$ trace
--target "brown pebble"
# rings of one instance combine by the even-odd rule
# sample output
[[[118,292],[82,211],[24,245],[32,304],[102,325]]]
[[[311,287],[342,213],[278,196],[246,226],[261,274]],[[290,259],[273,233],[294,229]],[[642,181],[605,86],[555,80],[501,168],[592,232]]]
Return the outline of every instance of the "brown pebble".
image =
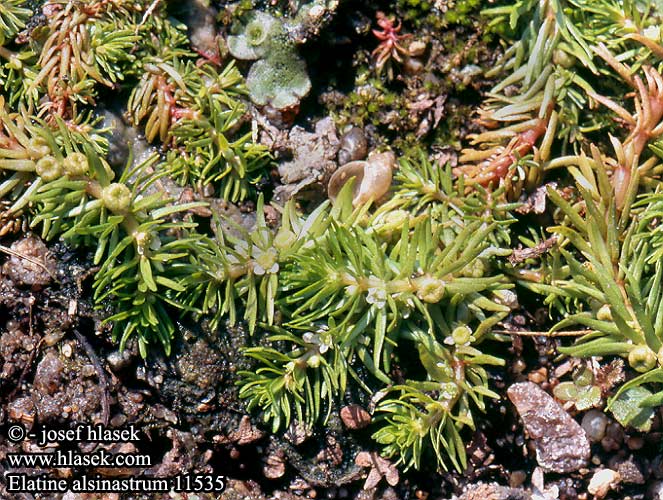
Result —
[[[638,436],[631,436],[627,438],[626,443],[629,449],[632,450],[640,450],[644,445],[644,440],[642,437]]]
[[[281,477],[285,474],[285,459],[282,452],[276,452],[267,456],[263,468],[263,474],[266,478],[271,479],[277,479]]]
[[[54,258],[50,254],[46,246],[42,240],[34,236],[30,235],[13,243],[10,248],[13,254],[3,267],[2,272],[6,275],[18,286],[28,285],[34,289],[38,289],[52,281],[56,271],[56,263]]]
[[[541,384],[547,380],[547,370],[545,367],[541,367],[541,368],[532,372],[528,373],[528,380],[536,384]]]
[[[519,358],[514,361],[512,365],[512,369],[515,374],[520,374],[527,368],[527,364],[525,362],[522,358]]]
[[[340,410],[340,415],[344,425],[349,429],[355,430],[364,428],[370,424],[371,420],[371,416],[366,410],[359,405],[354,404],[352,405],[345,406]]]
[[[638,484],[645,484],[646,480],[640,468],[632,456],[625,458],[627,459],[616,457],[611,458],[608,462],[608,467],[617,471],[620,475],[623,483]]]
[[[610,437],[611,437],[620,443],[623,442],[624,436],[624,432],[622,427],[619,423],[613,422],[608,425],[606,433]]]
[[[127,398],[131,401],[135,403],[140,403],[142,402],[144,398],[143,394],[136,392],[131,392],[127,394]]]
[[[30,429],[34,421],[36,414],[34,403],[30,397],[23,397],[11,401],[8,405],[8,411],[9,419],[16,422],[20,422]]]
[[[49,395],[55,393],[61,386],[64,367],[58,356],[53,352],[48,352],[39,363],[36,370],[34,386],[36,390],[43,394]]]
[[[95,367],[91,364],[85,364],[81,369],[81,375],[84,377],[88,378],[95,377],[97,374]]]
[[[411,57],[407,57],[404,62],[404,68],[406,73],[410,75],[414,75],[420,73],[425,69],[425,65],[419,58]]]
[[[615,451],[620,449],[620,444],[616,442],[612,437],[606,436],[601,441],[601,445],[606,452]]]
[[[527,478],[526,472],[522,470],[516,470],[511,473],[509,479],[509,486],[513,488],[517,488],[524,484]]]
[[[584,430],[552,397],[535,384],[531,382],[524,382],[511,385],[507,391],[509,399],[513,402],[524,423],[526,429],[535,446],[537,462],[547,471],[562,473],[573,472],[586,465],[590,457],[590,443]]]
[[[127,422],[127,418],[126,415],[120,413],[115,415],[111,418],[110,423],[111,427],[119,427],[123,426]]]

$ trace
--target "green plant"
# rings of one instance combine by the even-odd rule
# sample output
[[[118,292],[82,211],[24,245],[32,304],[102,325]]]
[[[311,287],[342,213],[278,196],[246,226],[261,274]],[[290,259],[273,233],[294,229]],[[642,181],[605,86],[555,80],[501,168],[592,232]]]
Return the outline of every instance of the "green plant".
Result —
[[[109,2],[94,0],[83,2],[69,2],[59,0],[49,2],[43,11],[48,23],[44,34],[45,40],[39,40],[39,53],[33,68],[33,75],[24,72],[25,86],[24,97],[34,99],[37,95],[36,91],[47,95],[48,100],[39,106],[47,116],[76,116],[76,105],[94,104],[96,95],[96,84],[112,87],[124,78],[123,69],[134,60],[131,50],[139,39],[134,27],[141,3],[119,1]]]
[[[23,7],[24,2],[21,0],[8,0],[0,6],[0,47],[4,45],[7,41],[11,41],[18,32],[25,27],[25,23],[32,13],[29,9]]]
[[[559,352],[581,358],[614,356],[629,364],[624,384],[620,360],[601,365],[593,359],[554,389],[555,396],[582,409],[606,404],[620,423],[648,430],[655,406],[663,403],[663,233],[659,223],[663,215],[663,78],[660,73],[660,10],[630,0],[516,0],[495,5],[483,12],[491,30],[504,34],[505,51],[489,77],[499,78],[479,111],[478,132],[456,167],[431,161],[429,152],[412,147],[410,136],[396,139],[409,150],[394,173],[392,189],[380,201],[353,207],[351,180],[331,202],[323,202],[306,214],[296,200],[269,206],[269,189],[258,196],[252,187],[263,179],[270,157],[249,126],[250,97],[256,105],[293,109],[311,88],[305,65],[296,50],[297,23],[319,28],[334,9],[323,3],[308,4],[291,20],[242,7],[227,43],[231,56],[253,62],[245,83],[234,61],[220,63],[192,52],[185,26],[167,17],[165,3],[121,0],[47,1],[43,6],[45,25],[26,29],[32,11],[23,2],[8,0],[0,4],[0,175],[1,221],[18,218],[47,238],[94,250],[93,303],[103,312],[121,348],[135,341],[143,357],[157,344],[168,354],[180,319],[208,320],[213,330],[245,322],[250,336],[242,351],[255,364],[238,374],[239,396],[277,431],[297,422],[311,427],[325,421],[357,390],[372,398],[372,440],[405,468],[424,468],[428,458],[437,468],[463,470],[467,464],[464,439],[489,400],[499,396],[490,385],[490,373],[504,364],[492,344],[506,338],[495,330],[519,304],[514,289],[538,292],[556,322],[550,333],[581,327],[582,336]],[[111,139],[92,110],[102,92],[121,96],[126,89],[128,121],[162,150],[112,170],[106,159]],[[412,97],[388,90],[386,82],[369,81],[365,67],[345,108],[361,110],[347,120],[387,124],[393,107],[402,123],[413,121],[406,108]],[[257,198],[256,223],[243,225],[215,213],[205,199],[216,195],[230,202]],[[396,24],[384,19],[380,58],[404,55]],[[555,224],[543,228],[518,214],[532,212],[542,198]],[[477,2],[468,0],[447,11],[440,23],[456,20]],[[440,6],[401,0],[400,9],[434,11]],[[517,238],[528,247],[511,252]],[[535,202],[523,197],[536,189]],[[173,181],[188,188],[181,195]]]
[[[109,314],[105,322],[113,324],[114,336],[123,348],[131,337],[136,337],[141,355],[146,356],[151,345],[159,344],[169,353],[177,316],[209,310],[208,304],[187,302],[195,288],[185,271],[203,269],[211,239],[197,230],[190,211],[206,205],[201,202],[178,204],[162,187],[166,177],[219,189],[227,199],[245,199],[269,158],[265,148],[252,143],[250,134],[241,131],[246,109],[242,77],[232,63],[219,70],[212,62],[195,63],[196,56],[185,47],[189,42],[181,27],[172,24],[158,5],[120,0],[91,0],[72,3],[58,0],[45,4],[46,25],[26,33],[28,44],[15,50],[5,49],[32,13],[14,1],[0,5],[1,56],[7,59],[0,72],[7,99],[0,98],[0,193],[3,202],[2,233],[27,218],[47,239],[62,238],[71,245],[95,248],[94,264],[99,266],[94,283],[94,303]],[[136,124],[146,121],[148,138],[162,137],[169,150],[169,162],[154,155],[114,172],[104,159],[109,150],[108,129],[99,128],[99,119],[85,107],[94,103],[99,85],[115,89],[122,80],[134,85],[129,106]]]
[[[491,220],[490,210],[477,217],[449,208],[449,199],[439,203],[448,207],[433,216],[430,207],[412,221],[407,211],[369,211],[368,205],[352,209],[350,186],[345,187],[333,207],[317,215],[307,239],[280,263],[279,288],[276,303],[283,316],[282,325],[267,340],[273,344],[248,348],[245,353],[259,362],[258,369],[241,373],[240,396],[249,400],[249,408],[259,407],[275,431],[290,424],[293,415],[311,425],[330,412],[350,382],[369,392],[381,392],[386,399],[378,404],[375,440],[385,445],[385,454],[396,457],[407,467],[420,467],[422,454],[433,450],[440,466],[447,468],[447,457],[458,470],[465,466],[464,449],[458,433],[465,426],[473,427],[472,409],[484,409],[483,397],[497,397],[487,386],[488,377],[483,365],[501,365],[504,361],[481,352],[476,346],[487,338],[496,338],[489,330],[514,307],[512,294],[499,274],[487,274],[489,262],[502,251],[490,245],[498,225]],[[419,353],[418,362],[428,377],[391,387],[392,362],[399,359],[403,345],[414,345]],[[439,170],[422,163],[447,186],[451,179],[451,169]],[[397,214],[385,232],[384,215]],[[367,381],[358,374],[368,371],[373,377]],[[421,426],[410,436],[411,426]],[[404,398],[400,403],[395,397],[398,393]],[[425,419],[419,412],[430,413]]]
[[[656,104],[660,98],[657,82],[661,82],[660,75],[650,68],[646,68],[649,90],[640,82],[639,86],[643,105],[636,108],[636,116],[630,120],[633,130],[624,141],[610,138],[616,155],[612,159],[591,145],[591,159],[582,154],[574,159],[577,165],[568,169],[575,179],[580,198],[574,203],[567,201],[554,189],[548,189],[548,195],[564,216],[562,223],[549,229],[557,234],[561,267],[552,270],[550,285],[539,284],[533,287],[548,295],[548,300],[561,297],[563,301],[556,302],[567,316],[554,327],[553,331],[572,325],[583,325],[589,331],[572,346],[559,349],[564,353],[578,357],[620,355],[627,359],[632,369],[643,374],[624,384],[610,401],[609,408],[624,406],[624,400],[646,409],[661,403],[661,393],[653,394],[641,385],[657,381],[658,361],[657,354],[663,344],[663,320],[661,280],[663,270],[653,256],[657,248],[651,237],[651,223],[659,214],[658,194],[651,194],[634,203],[640,182],[640,175],[647,175],[657,168],[658,161],[654,156],[643,162],[640,157],[647,139],[660,135],[658,126],[661,116],[645,108]],[[615,414],[625,425],[643,417],[640,412],[621,411]],[[613,177],[608,176],[609,167]]]
[[[650,51],[641,42],[648,39],[656,15],[636,2],[565,0],[522,0],[487,9],[483,13],[490,18],[489,27],[507,26],[521,36],[509,45],[500,61],[486,76],[500,77],[479,112],[479,123],[488,127],[487,131],[472,136],[472,147],[463,151],[456,173],[465,176],[467,185],[479,184],[485,187],[504,185],[508,196],[515,200],[524,191],[532,191],[541,181],[545,172],[568,165],[583,146],[592,142],[588,135],[598,130],[613,132],[616,124],[600,108],[597,112],[594,102],[608,102],[600,96],[608,94],[618,102],[623,99],[623,80],[634,86],[627,63],[632,62],[634,71],[652,56]]]
[[[247,87],[251,98],[254,103],[261,106],[268,105],[278,109],[291,108],[298,105],[301,99],[307,95],[311,88],[311,83],[307,73],[305,61],[298,55],[295,45],[288,35],[286,25],[283,21],[261,11],[252,12],[239,34],[228,36],[228,46],[232,55],[238,59],[257,60],[252,66],[247,77]]]
[[[324,203],[305,219],[298,214],[292,201],[284,207],[278,231],[273,231],[266,223],[263,210],[263,196],[258,200],[256,225],[249,231],[229,219],[222,222],[231,228],[225,232],[219,227],[216,231],[216,238],[201,240],[198,255],[191,262],[191,271],[185,279],[186,293],[181,298],[192,307],[202,303],[202,312],[211,315],[212,328],[217,329],[222,318],[228,317],[231,325],[237,322],[237,311],[240,307],[244,310],[243,319],[248,324],[250,333],[254,333],[258,320],[270,325],[274,324],[275,302],[279,286],[279,277],[282,264],[303,245],[320,224],[319,219],[325,208]],[[221,221],[217,221],[217,227],[221,225]]]
[[[591,369],[587,366],[582,366],[573,373],[572,381],[562,382],[554,388],[553,393],[555,397],[563,401],[572,402],[575,407],[578,411],[583,411],[601,405],[603,397],[602,388],[599,384],[595,384],[595,378]]]
[[[182,304],[174,300],[174,294],[185,290],[179,282],[181,264],[194,249],[199,236],[186,233],[196,225],[184,221],[173,222],[168,217],[202,205],[195,203],[172,206],[169,199],[158,191],[150,192],[163,174],[155,175],[153,171],[157,158],[153,157],[133,168],[127,167],[116,182],[110,168],[89,146],[73,143],[67,140],[62,151],[55,143],[51,143],[51,155],[44,156],[35,166],[40,179],[40,186],[30,198],[36,205],[32,226],[41,226],[42,236],[48,239],[58,236],[75,245],[96,246],[93,264],[100,266],[94,281],[94,299],[101,307],[106,299],[112,299],[114,311],[105,321],[114,323],[114,336],[123,348],[130,337],[136,334],[141,355],[147,356],[148,345],[159,342],[168,354],[175,327],[165,304],[181,308]]]
[[[251,141],[251,132],[237,133],[245,128],[246,105],[241,101],[246,89],[240,73],[232,62],[219,70],[212,61],[195,61],[193,53],[184,48],[187,39],[180,28],[164,20],[162,27],[161,37],[150,50],[146,50],[143,60],[143,72],[128,101],[128,110],[134,125],[144,124],[146,139],[151,142],[157,139],[170,147],[167,165],[171,176],[183,184],[213,187],[223,198],[233,201],[243,200],[251,195],[251,186],[261,178],[269,156],[267,150]]]

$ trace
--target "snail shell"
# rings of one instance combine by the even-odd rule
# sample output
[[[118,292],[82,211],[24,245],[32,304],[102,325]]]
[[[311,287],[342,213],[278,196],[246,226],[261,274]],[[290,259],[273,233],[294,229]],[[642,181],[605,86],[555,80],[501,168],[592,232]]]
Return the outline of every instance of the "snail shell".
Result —
[[[368,144],[363,130],[357,127],[352,127],[348,132],[343,135],[340,141],[340,146],[338,154],[338,158],[339,164],[343,165],[352,161],[361,160],[365,159],[367,154]]]
[[[352,161],[340,167],[332,176],[328,185],[328,195],[333,202],[344,185],[351,179],[355,179],[353,190],[353,206],[359,206],[371,200],[378,200],[387,193],[391,185],[393,171],[396,166],[396,156],[391,152],[371,153],[366,161]]]

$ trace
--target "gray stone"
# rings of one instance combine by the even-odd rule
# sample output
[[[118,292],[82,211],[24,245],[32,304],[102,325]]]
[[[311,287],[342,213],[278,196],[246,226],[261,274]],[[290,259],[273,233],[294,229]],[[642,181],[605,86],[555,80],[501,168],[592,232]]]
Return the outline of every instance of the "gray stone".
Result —
[[[523,421],[526,430],[535,445],[537,462],[544,470],[559,473],[566,473],[574,471],[586,466],[591,453],[589,440],[584,430],[554,399],[534,383],[528,382],[513,384],[508,390],[508,396],[515,406]]]

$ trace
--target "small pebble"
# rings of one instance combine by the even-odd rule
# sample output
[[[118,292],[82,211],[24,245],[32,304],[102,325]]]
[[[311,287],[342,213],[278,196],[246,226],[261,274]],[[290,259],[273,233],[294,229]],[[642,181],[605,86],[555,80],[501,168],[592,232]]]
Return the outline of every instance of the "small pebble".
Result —
[[[527,475],[525,471],[521,470],[516,470],[511,473],[509,479],[509,486],[513,488],[517,488],[523,485],[526,479],[527,479]]]
[[[640,436],[629,436],[626,441],[627,446],[631,450],[640,450],[644,445],[644,439]]]
[[[605,497],[611,489],[614,489],[621,480],[619,473],[610,469],[603,469],[595,472],[588,485],[587,491],[597,499],[601,499]]]
[[[271,479],[277,479],[281,477],[285,474],[285,458],[282,453],[278,452],[274,452],[267,456],[264,463],[263,468],[263,474],[266,478]]]
[[[523,359],[521,358],[517,358],[512,365],[512,369],[515,374],[519,374],[523,372],[527,367],[527,365]]]
[[[13,243],[10,248],[13,254],[5,263],[2,268],[2,273],[9,277],[17,286],[21,286],[25,285],[30,286],[34,289],[39,289],[43,286],[51,282],[56,271],[56,261],[50,254],[46,246],[42,240],[32,235],[29,235]]]
[[[426,43],[422,41],[416,40],[410,43],[408,47],[408,51],[409,55],[415,57],[423,55],[426,49]]]
[[[530,382],[537,384],[541,384],[547,380],[547,370],[545,367],[541,367],[541,368],[528,374],[528,378]]]
[[[34,388],[42,394],[53,394],[60,389],[62,381],[64,367],[60,359],[55,353],[51,351],[46,354],[39,363],[36,370]]]
[[[62,354],[67,358],[71,358],[71,357],[73,353],[73,349],[70,343],[65,343],[62,347]]]
[[[36,416],[36,411],[34,403],[30,397],[23,397],[14,400],[8,404],[8,415],[10,420],[23,423],[26,427],[31,428]]]
[[[606,436],[601,440],[601,444],[605,451],[614,451],[620,449],[624,438],[624,433],[622,427],[618,423],[614,422],[608,425],[606,431]]]
[[[633,456],[631,456],[626,459],[614,456],[607,463],[608,468],[615,470],[620,474],[622,483],[639,484],[645,484],[646,480],[640,467],[636,462]]]
[[[363,408],[359,405],[354,404],[352,405],[345,406],[341,409],[340,414],[341,418],[345,427],[351,430],[355,430],[364,428],[370,424],[371,420],[370,414]]]
[[[407,57],[404,62],[404,69],[407,74],[411,75],[415,75],[421,73],[425,68],[424,64],[419,58],[413,57]]]
[[[120,427],[124,425],[126,423],[127,419],[126,415],[119,413],[121,414],[117,414],[111,418],[110,423],[111,427]]]
[[[515,406],[523,421],[526,430],[535,446],[537,462],[547,471],[562,473],[573,472],[586,465],[590,457],[591,450],[589,441],[583,428],[547,393],[535,384],[531,382],[524,382],[511,385],[506,393]]]
[[[600,442],[605,437],[606,431],[609,421],[608,417],[602,412],[594,409],[588,411],[583,417],[581,423],[582,428],[585,430],[589,439],[594,442]]]
[[[131,365],[132,357],[128,350],[121,352],[118,350],[110,353],[106,358],[111,368],[114,372],[121,371],[121,370]]]

